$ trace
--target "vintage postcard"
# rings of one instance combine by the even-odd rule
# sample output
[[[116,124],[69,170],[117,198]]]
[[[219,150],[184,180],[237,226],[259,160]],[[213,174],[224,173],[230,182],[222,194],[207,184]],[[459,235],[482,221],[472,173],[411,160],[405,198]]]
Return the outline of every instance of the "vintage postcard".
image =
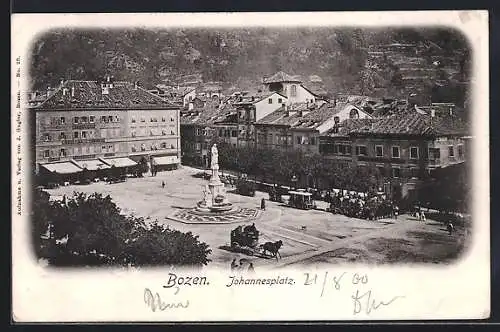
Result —
[[[116,14],[20,14],[12,16],[12,212],[13,320],[17,322],[185,322],[475,319],[490,317],[489,114],[488,13],[484,11],[418,11],[414,12],[383,12]]]

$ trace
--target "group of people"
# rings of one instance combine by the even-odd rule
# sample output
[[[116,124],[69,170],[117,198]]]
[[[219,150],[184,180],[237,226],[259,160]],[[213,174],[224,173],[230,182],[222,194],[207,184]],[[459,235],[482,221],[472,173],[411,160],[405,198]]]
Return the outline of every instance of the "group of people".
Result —
[[[399,212],[399,207],[393,202],[379,196],[374,196],[362,195],[358,193],[344,193],[340,191],[337,193],[327,193],[325,200],[330,203],[329,210],[334,213],[344,214],[349,217],[353,217],[365,219],[374,220],[381,218],[387,218],[392,217],[397,219]]]
[[[239,265],[235,257],[231,263],[231,271],[238,271],[243,272],[254,273],[255,272],[254,267],[252,262],[249,262],[249,263],[246,269],[245,268],[245,264],[246,260],[244,259],[239,259]]]

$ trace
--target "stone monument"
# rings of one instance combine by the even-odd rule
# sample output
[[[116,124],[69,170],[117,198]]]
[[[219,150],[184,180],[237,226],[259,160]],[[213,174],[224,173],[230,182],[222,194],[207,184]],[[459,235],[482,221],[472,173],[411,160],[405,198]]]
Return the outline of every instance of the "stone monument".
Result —
[[[198,203],[196,208],[198,211],[215,212],[221,212],[228,211],[233,209],[233,205],[228,200],[225,193],[224,183],[220,179],[218,171],[219,170],[218,159],[218,150],[216,144],[214,144],[211,149],[211,177],[208,183],[203,190],[203,199]]]

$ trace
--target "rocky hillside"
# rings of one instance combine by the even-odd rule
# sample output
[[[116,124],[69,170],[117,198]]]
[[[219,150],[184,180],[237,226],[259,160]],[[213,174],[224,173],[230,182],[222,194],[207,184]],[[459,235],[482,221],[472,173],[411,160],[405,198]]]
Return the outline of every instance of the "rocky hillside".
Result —
[[[99,79],[109,72],[116,80],[139,81],[146,87],[161,83],[181,83],[178,81],[219,81],[225,83],[226,87],[237,86],[246,88],[259,83],[262,77],[280,70],[307,78],[316,75],[321,78],[326,89],[334,93],[404,95],[416,89],[420,93],[432,90],[436,84],[447,87],[460,84],[468,79],[469,48],[461,34],[446,30],[372,30],[350,29],[278,29],[256,28],[231,30],[146,30],[142,29],[124,30],[60,30],[47,33],[34,43],[32,52],[31,75],[34,90],[57,85],[61,78],[70,79]],[[408,49],[388,46],[388,44],[412,44]]]

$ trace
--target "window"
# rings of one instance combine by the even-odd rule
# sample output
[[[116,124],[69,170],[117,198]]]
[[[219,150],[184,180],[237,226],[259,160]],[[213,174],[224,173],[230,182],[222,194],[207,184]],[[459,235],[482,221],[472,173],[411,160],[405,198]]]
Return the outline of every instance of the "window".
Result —
[[[131,150],[132,152],[136,152],[136,148],[135,145],[131,145]]]
[[[174,118],[172,116],[170,120],[172,122],[174,122]]]
[[[385,176],[385,167],[382,165],[377,165],[376,167],[380,175],[381,176]]]
[[[335,144],[334,146],[333,144],[333,154],[338,154],[339,152],[339,145]]]
[[[410,147],[410,159],[418,159],[419,155],[418,147]]]
[[[135,131],[131,131],[131,135],[132,137],[136,137],[136,132]]]
[[[65,140],[66,138],[66,136],[64,132],[61,132],[59,136],[59,137],[61,140]]]
[[[80,148],[79,147],[75,147],[73,153],[74,151],[74,155],[80,155]]]
[[[48,150],[44,150],[43,153],[44,158],[49,158],[50,156],[50,151]]]
[[[436,160],[440,159],[440,149],[438,148],[429,148],[429,160]]]
[[[413,167],[409,169],[411,170],[410,171],[411,177],[416,179],[417,177],[418,179],[418,168],[414,167]]]
[[[66,149],[62,148],[61,150],[60,148],[60,156],[62,157],[66,157],[67,155]]]
[[[339,124],[340,123],[340,119],[339,116],[334,116],[334,122],[335,124]]]
[[[278,104],[281,104],[282,102],[282,98],[278,98]]]
[[[223,135],[223,130],[221,129],[219,129],[219,137],[222,137]]]
[[[108,120],[106,121],[110,123],[113,122],[113,116],[108,116],[107,118]]]
[[[171,131],[171,135],[175,135],[175,133],[172,129]]]
[[[349,115],[350,119],[359,119],[359,114],[358,110],[353,108],[353,110],[352,108]]]
[[[450,158],[453,158],[454,156],[454,146],[449,146],[448,149],[448,153]]]
[[[136,121],[135,117],[132,117],[131,119],[131,123],[136,123]]]
[[[224,137],[230,137],[230,130],[226,129],[224,131]]]
[[[165,129],[162,129],[162,135],[166,135],[167,134]]]
[[[155,122],[155,119],[154,118],[150,118],[150,122]]]
[[[381,145],[376,145],[375,148],[375,153],[376,157],[383,157],[383,146]]]
[[[392,177],[397,178],[401,177],[400,176],[401,171],[400,168],[392,168]]]
[[[315,137],[311,137],[310,140],[310,144],[312,145],[316,145],[316,138]]]
[[[295,85],[291,85],[290,95],[294,97],[297,96],[297,86]]]
[[[301,140],[302,142],[301,137],[301,136],[296,136],[296,144],[301,144]]]
[[[166,122],[166,118],[164,117],[162,117],[161,121],[164,122]]]
[[[74,117],[74,124],[78,124],[79,122],[79,117]]]
[[[196,143],[196,149],[197,151],[201,150],[201,143]]]
[[[108,145],[108,150],[112,152],[114,151],[114,146],[112,145]]]
[[[140,121],[143,122],[145,122],[145,118],[141,117]]]
[[[91,123],[95,123],[95,116],[90,116],[89,119],[90,124]]]
[[[88,121],[88,117],[87,116],[83,116],[82,118],[81,116],[81,122],[83,123],[87,123]]]
[[[61,117],[60,120],[60,124],[65,124],[65,117]]]
[[[82,131],[81,136],[81,138],[85,139],[86,137],[87,139],[87,132],[86,131]]]
[[[268,104],[272,104],[273,102],[272,98],[268,98]]]
[[[238,132],[236,130],[232,130],[231,135],[231,137],[238,137]]]
[[[341,144],[339,145],[338,146],[338,153],[341,154],[346,154],[346,145],[342,144]]]
[[[463,145],[458,145],[458,157],[462,159],[464,158],[464,156]]]
[[[164,142],[161,143],[161,148],[163,149],[167,149],[167,144]]]
[[[150,132],[150,136],[154,136],[154,134],[153,130],[150,130],[149,134]]]
[[[171,149],[175,149],[174,145],[172,143],[170,146]]]
[[[141,144],[141,151],[146,151],[146,147],[145,144]]]
[[[101,151],[103,152],[107,151],[107,147],[104,145],[102,146],[101,147]]]
[[[400,158],[400,150],[399,146],[393,146],[392,149],[392,158]]]
[[[106,123],[107,121],[107,117],[105,116],[101,116],[101,122]]]
[[[367,154],[367,150],[366,146],[356,146],[356,154],[359,156],[366,156]]]
[[[74,138],[77,139],[79,138],[79,133],[75,131],[74,134]]]

